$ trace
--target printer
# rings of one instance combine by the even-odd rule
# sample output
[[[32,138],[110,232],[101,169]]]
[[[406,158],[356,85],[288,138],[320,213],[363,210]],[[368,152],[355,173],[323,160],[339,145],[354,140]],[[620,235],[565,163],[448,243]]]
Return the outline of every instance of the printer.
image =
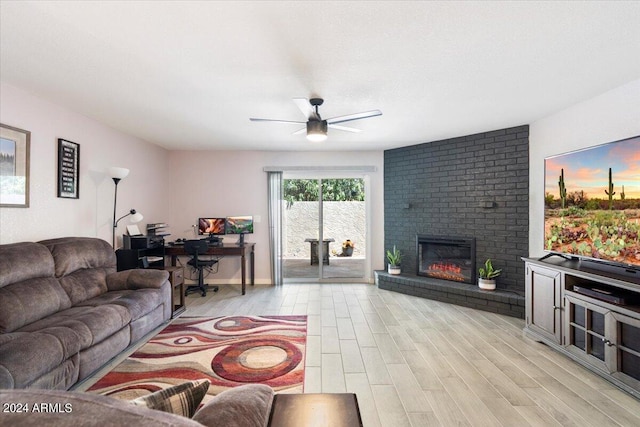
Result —
[[[163,236],[155,235],[139,235],[135,236],[123,235],[123,249],[151,249],[160,248],[164,246],[164,240]]]

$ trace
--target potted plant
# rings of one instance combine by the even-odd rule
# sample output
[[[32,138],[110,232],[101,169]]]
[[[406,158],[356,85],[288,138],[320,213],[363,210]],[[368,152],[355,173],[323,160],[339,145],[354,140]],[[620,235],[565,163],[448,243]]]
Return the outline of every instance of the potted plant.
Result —
[[[490,258],[485,261],[484,267],[479,268],[479,274],[478,285],[480,289],[489,290],[495,290],[496,286],[495,278],[501,274],[502,269],[494,269]]]
[[[393,250],[387,250],[386,255],[388,263],[388,270],[389,274],[396,275],[400,274],[401,272],[400,264],[401,260],[401,253],[394,244]]]
[[[344,256],[349,257],[353,255],[354,247],[355,247],[355,243],[348,239],[342,243],[342,252],[341,256]]]

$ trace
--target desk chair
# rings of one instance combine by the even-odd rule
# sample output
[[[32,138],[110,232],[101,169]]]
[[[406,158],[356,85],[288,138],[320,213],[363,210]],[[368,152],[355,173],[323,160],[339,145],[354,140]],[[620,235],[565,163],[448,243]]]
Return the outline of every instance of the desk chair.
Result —
[[[207,292],[208,286],[204,284],[204,277],[203,272],[205,268],[209,268],[216,264],[219,260],[215,259],[201,259],[200,256],[205,255],[208,249],[207,241],[203,240],[188,240],[184,242],[184,252],[193,257],[186,263],[198,271],[198,285],[188,286],[185,292],[185,296],[192,292],[200,291],[202,297],[205,297]],[[213,286],[209,288],[214,292],[218,292],[218,286]]]

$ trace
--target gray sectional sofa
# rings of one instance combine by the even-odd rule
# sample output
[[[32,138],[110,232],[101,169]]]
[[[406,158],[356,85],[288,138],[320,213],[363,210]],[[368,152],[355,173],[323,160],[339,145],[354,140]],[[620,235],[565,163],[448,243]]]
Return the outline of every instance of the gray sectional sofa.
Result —
[[[116,272],[116,257],[112,247],[103,240],[95,238],[70,237],[51,240],[0,245],[0,389],[38,388],[67,390],[99,369],[124,350],[170,319],[172,310],[171,291],[167,272],[162,270],[131,270]]]

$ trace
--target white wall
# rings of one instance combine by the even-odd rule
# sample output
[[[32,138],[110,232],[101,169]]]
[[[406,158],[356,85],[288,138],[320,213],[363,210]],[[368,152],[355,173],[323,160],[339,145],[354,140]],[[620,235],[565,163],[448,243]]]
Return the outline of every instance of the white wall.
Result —
[[[371,185],[371,228],[373,232],[371,245],[372,269],[384,269],[383,230],[383,152],[280,152],[258,151],[171,151],[169,157],[172,180],[169,189],[172,202],[170,220],[173,238],[194,236],[191,226],[196,223],[198,217],[215,216],[252,215],[261,219],[254,226],[254,233],[245,239],[256,243],[256,283],[270,283],[269,247],[267,189],[267,175],[262,169],[266,166],[376,166],[376,172],[369,173]],[[220,272],[208,281],[212,283],[238,283],[240,279],[240,263],[226,260],[220,263]],[[236,236],[227,236],[225,240],[235,241]]]
[[[167,164],[167,151],[157,146],[119,132],[92,119],[35,96],[3,82],[0,86],[0,123],[31,131],[30,180],[30,208],[0,208],[0,244],[68,236],[84,236],[99,237],[111,243],[114,188],[113,181],[105,175],[109,166],[122,166],[130,169],[130,175],[119,183],[118,214],[123,216],[131,208],[135,208],[145,216],[140,229],[145,229],[148,222],[168,221],[167,212],[171,202],[166,190],[169,180]],[[57,138],[63,138],[80,144],[80,199],[57,198]],[[118,230],[121,236],[125,231],[126,219],[121,221]]]
[[[530,166],[529,213],[530,217],[529,238],[529,255],[535,257],[543,255],[544,199],[544,157],[640,135],[640,79],[632,82],[530,124]]]

